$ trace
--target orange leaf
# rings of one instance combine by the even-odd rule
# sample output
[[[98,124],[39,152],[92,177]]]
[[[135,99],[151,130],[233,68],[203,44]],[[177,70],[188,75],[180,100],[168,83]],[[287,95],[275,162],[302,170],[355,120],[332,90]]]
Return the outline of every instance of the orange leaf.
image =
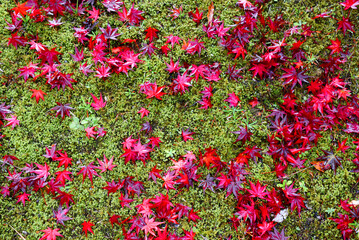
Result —
[[[212,23],[213,19],[214,9],[214,5],[212,1],[210,5],[208,8],[208,12],[207,16],[208,20],[208,25],[210,25]]]
[[[323,172],[325,171],[324,165],[324,161],[315,161],[311,162],[312,166],[313,164],[315,168],[320,171]]]

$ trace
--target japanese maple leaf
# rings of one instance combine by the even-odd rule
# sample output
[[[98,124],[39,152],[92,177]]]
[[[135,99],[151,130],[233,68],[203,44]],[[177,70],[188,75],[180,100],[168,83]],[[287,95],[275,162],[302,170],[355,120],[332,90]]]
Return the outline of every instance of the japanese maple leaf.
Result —
[[[222,25],[218,27],[217,28],[217,35],[222,39],[226,36],[228,36],[227,32],[231,29],[229,28],[224,28],[223,22]]]
[[[44,95],[48,95],[40,89],[38,90],[34,89],[30,89],[30,91],[34,92],[33,93],[31,97],[32,98],[36,97],[34,98],[36,98],[36,102],[38,103],[40,99],[41,98],[44,102]]]
[[[122,10],[124,11],[122,12],[119,11],[118,14],[120,18],[121,21],[126,21],[130,23],[130,25],[135,25],[137,24],[145,18],[141,15],[143,12],[134,7],[134,3],[133,3],[131,8],[127,13],[127,10],[125,6],[123,6]]]
[[[188,87],[192,86],[191,83],[192,77],[188,76],[187,75],[187,71],[182,74],[183,75],[178,74],[177,78],[173,80],[173,86],[174,92],[178,93],[179,91],[182,94],[186,92],[187,89],[188,91]]]
[[[18,121],[17,116],[13,115],[11,115],[11,118],[5,118],[4,120],[8,121],[8,122],[5,126],[5,127],[10,126],[11,126],[13,130],[15,126],[19,125],[19,119]]]
[[[168,62],[165,62],[167,66],[166,70],[170,73],[174,72],[178,72],[180,70],[179,61],[179,60],[175,63],[174,63],[172,58],[171,57],[170,64],[166,63]]]
[[[60,162],[58,166],[58,168],[62,166],[63,164],[66,170],[68,166],[68,165],[72,165],[72,163],[73,159],[69,158],[66,152],[64,150],[64,153],[60,152],[57,153],[61,156],[57,157],[53,157],[53,160],[57,161],[61,161]]]
[[[63,24],[63,22],[61,22],[61,18],[59,19],[53,18],[52,20],[48,20],[49,24],[47,24],[51,27],[55,27],[59,26]]]
[[[6,107],[5,102],[1,104],[0,105],[0,114],[4,119],[6,116],[6,114],[14,113],[8,109],[12,106],[9,105],[7,106]]]
[[[91,18],[95,20],[92,21],[97,21],[97,18],[98,20],[100,14],[100,10],[94,8],[94,7],[93,5],[93,9],[92,11],[88,10],[85,10],[91,15],[87,18]]]
[[[57,48],[53,48],[50,50],[46,48],[45,49],[45,50],[39,52],[35,52],[40,56],[37,57],[43,61],[39,64],[42,65],[46,62],[50,63],[49,64],[49,65],[53,65],[55,62],[59,62],[57,56],[62,54],[60,53],[55,50]]]
[[[184,141],[186,142],[188,140],[192,140],[194,139],[190,136],[196,133],[194,132],[190,132],[189,129],[188,127],[188,129],[184,131],[182,128],[182,134],[181,132]]]
[[[344,141],[340,142],[338,142],[338,149],[335,151],[342,151],[344,154],[346,150],[350,148],[350,146],[346,145],[345,145],[348,139],[347,137]]]
[[[217,153],[216,151],[217,151],[216,149],[212,149],[211,147],[207,148],[204,150],[206,151],[202,157],[202,153],[200,153],[200,161],[201,165],[206,164],[206,167],[209,169],[210,164],[216,163],[215,162],[220,160],[220,158]]]
[[[139,50],[143,53],[140,53],[143,55],[148,54],[151,59],[152,54],[153,54],[155,49],[159,49],[156,47],[155,47],[153,42],[152,42],[148,44],[147,43],[143,43],[142,46],[143,47]]]
[[[163,142],[160,140],[160,137],[151,137],[150,136],[149,141],[150,139],[149,146],[150,144],[153,149],[155,146],[159,147],[159,144]]]
[[[57,175],[55,181],[58,181],[63,183],[64,184],[66,183],[66,179],[67,180],[71,181],[71,179],[69,175],[70,174],[72,174],[72,172],[64,170],[65,171],[59,171],[54,173]]]
[[[106,182],[107,184],[108,185],[102,188],[108,191],[108,197],[110,193],[114,193],[118,191],[122,186],[122,185],[118,183],[113,180],[111,181],[113,182]]]
[[[308,82],[306,79],[310,77],[308,75],[304,75],[305,71],[296,72],[298,71],[292,66],[288,69],[282,69],[287,73],[283,75],[279,78],[286,78],[284,84],[290,84],[291,82],[292,86],[291,89],[293,89],[296,85],[298,82],[302,87],[302,82]]]
[[[27,2],[21,4],[19,3],[16,4],[18,5],[10,10],[14,10],[15,14],[18,15],[16,14],[21,14],[23,16],[28,15],[27,10],[28,10],[32,7],[26,6],[27,4]]]
[[[157,231],[158,231],[158,227],[156,227],[160,224],[165,223],[163,222],[155,222],[155,218],[150,219],[146,218],[145,219],[145,224],[147,224],[140,229],[144,231],[145,231],[146,238],[148,233],[153,234],[151,235],[156,236],[154,232],[151,230],[153,229]]]
[[[169,51],[171,51],[168,47],[167,45],[162,45],[164,46],[160,46],[162,47],[160,48],[163,53],[167,56]]]
[[[67,208],[63,209],[62,210],[62,206],[59,206],[57,210],[58,211],[53,210],[53,215],[52,217],[56,218],[57,224],[61,224],[65,227],[64,222],[65,221],[73,219],[65,215],[68,213],[69,209],[70,208],[66,209]]]
[[[163,188],[164,186],[168,192],[170,188],[175,190],[174,186],[173,186],[175,183],[176,182],[172,180],[177,176],[174,175],[175,171],[170,171],[168,172],[167,172],[165,176],[162,178],[164,182],[163,184]]]
[[[200,211],[194,212],[193,209],[191,209],[191,210],[188,214],[188,220],[190,221],[197,222],[195,221],[200,220],[203,218],[201,218],[196,214]]]
[[[101,173],[102,173],[108,170],[111,171],[112,171],[113,168],[117,166],[118,165],[114,165],[112,164],[113,162],[113,155],[109,161],[108,160],[104,154],[104,161],[99,161],[101,160],[97,159],[100,165],[100,167],[95,167],[101,170],[100,174]]]
[[[75,52],[74,56],[73,54],[70,54],[74,60],[74,61],[79,62],[83,60],[84,56],[83,52],[83,48],[82,48],[80,53],[75,45]]]
[[[179,16],[182,11],[183,10],[182,5],[178,8],[174,7],[174,9],[171,9],[172,14],[169,15],[173,17],[172,20],[173,20],[179,17]]]
[[[145,40],[148,39],[149,39],[150,42],[152,42],[154,38],[158,38],[157,33],[158,32],[160,31],[156,29],[151,27],[149,27],[145,30],[146,34]]]
[[[92,64],[88,65],[87,66],[87,62],[83,63],[85,64],[80,65],[79,70],[81,70],[84,75],[87,76],[87,74],[93,72],[90,68],[91,68]]]
[[[30,61],[29,65],[22,68],[18,69],[20,71],[20,75],[18,77],[24,76],[23,77],[25,81],[26,82],[30,76],[34,78],[35,78],[35,73],[39,68],[37,66],[38,64],[37,63],[35,64],[31,62]]]
[[[341,21],[338,22],[338,31],[340,28],[343,32],[344,36],[345,36],[346,31],[349,30],[353,32],[355,32],[353,27],[354,27],[353,23],[348,19],[350,18],[346,18],[343,16]]]
[[[119,225],[120,225],[119,220],[118,222],[118,218],[122,218],[118,215],[112,215],[109,220],[113,228],[113,224],[116,223]]]
[[[64,120],[65,116],[71,117],[70,116],[70,111],[68,111],[75,108],[69,107],[70,103],[68,103],[64,105],[62,103],[56,102],[58,106],[55,107],[50,110],[54,110],[58,111],[56,113],[56,118],[59,114]]]
[[[253,5],[250,1],[246,0],[240,0],[235,4],[240,6],[244,9],[254,6]]]
[[[204,90],[199,93],[203,94],[204,99],[205,98],[209,98],[213,96],[212,92],[213,90],[212,86],[211,85],[208,87],[204,87]]]
[[[108,24],[106,28],[107,29],[101,28],[100,29],[101,31],[104,35],[105,39],[117,40],[117,37],[121,35],[122,34],[118,33],[117,34],[118,28],[112,29],[110,25]]]
[[[95,109],[93,110],[98,111],[100,109],[105,107],[107,102],[103,101],[102,95],[100,92],[100,97],[99,99],[96,97],[91,93],[90,94],[92,97],[94,101],[94,103],[91,103],[91,106]]]
[[[338,166],[342,166],[341,162],[343,159],[337,156],[331,151],[321,150],[323,151],[325,155],[318,158],[316,159],[320,160],[324,160],[325,162],[324,164],[326,168],[327,168],[331,167],[334,172],[334,174],[336,174],[336,170]]]
[[[159,87],[158,88],[157,84],[153,84],[146,92],[147,97],[145,98],[150,98],[154,97],[160,100],[162,100],[161,96],[167,94],[161,91],[163,90],[165,86]]]
[[[234,59],[237,59],[241,54],[242,56],[242,58],[245,59],[245,54],[247,54],[247,52],[245,48],[240,44],[235,45],[237,46],[230,52],[237,54],[236,55]]]
[[[334,40],[330,40],[332,44],[333,45],[328,46],[327,48],[331,50],[332,50],[330,54],[339,53],[342,51],[341,45],[341,41],[336,38],[335,42]]]
[[[197,7],[196,6],[196,10],[194,14],[192,11],[188,13],[189,17],[191,17],[194,22],[198,24],[199,24],[203,17],[203,12],[199,13],[199,11]]]
[[[150,179],[150,178],[156,183],[157,178],[162,178],[160,174],[160,172],[164,171],[163,170],[157,169],[157,165],[155,165],[151,170],[149,173],[149,175],[148,179]]]
[[[134,201],[134,199],[130,199],[126,193],[125,197],[122,193],[121,191],[121,196],[119,198],[122,209],[125,206],[131,209],[131,206],[128,204]]]
[[[266,186],[268,185],[261,186],[261,185],[258,180],[255,186],[250,180],[250,185],[251,189],[247,189],[247,190],[251,195],[248,197],[258,197],[262,199],[265,199],[266,194],[267,196]]]
[[[81,174],[83,174],[83,179],[82,183],[83,183],[87,175],[91,182],[92,185],[93,183],[93,175],[98,176],[100,177],[94,169],[97,167],[93,166],[93,162],[92,162],[90,163],[86,166],[82,166],[81,170],[79,171],[78,175]]]
[[[111,68],[109,66],[101,65],[101,68],[100,66],[97,70],[96,68],[96,72],[97,74],[95,76],[103,79],[109,77],[111,74]]]
[[[286,237],[284,231],[285,229],[283,228],[280,234],[279,232],[274,226],[274,231],[270,232],[269,233],[270,236],[272,240],[286,240],[290,238],[288,237]]]
[[[24,207],[25,205],[25,201],[30,201],[28,198],[28,196],[32,195],[30,194],[24,193],[22,194],[17,196],[18,199],[16,203],[22,202],[23,204]]]
[[[258,99],[259,98],[254,97],[253,99],[248,102],[252,107],[253,108],[257,105],[259,104]]]
[[[12,34],[11,33],[11,37],[7,39],[9,40],[7,44],[9,46],[10,44],[14,46],[17,50],[17,47],[18,45],[25,46],[27,40],[26,38],[22,36],[17,36],[18,32],[16,32]]]
[[[62,235],[58,232],[61,229],[53,229],[53,230],[50,228],[48,228],[44,230],[40,230],[45,233],[44,234],[39,240],[45,240],[43,239],[50,240],[56,240],[56,238],[57,236],[62,237],[64,236]]]
[[[347,0],[345,2],[339,3],[346,8],[343,10],[348,10],[349,8],[356,9],[357,9],[357,7],[359,4],[359,0]]]
[[[238,105],[239,101],[240,101],[238,96],[236,96],[234,92],[232,93],[227,94],[230,96],[228,98],[223,101],[227,101],[230,105],[230,107],[236,107]]]
[[[254,71],[253,73],[253,77],[257,77],[256,76],[258,73],[260,77],[262,80],[263,74],[263,73],[267,73],[267,69],[266,65],[260,63],[258,64],[253,64],[253,67],[250,69],[248,70],[252,70]]]
[[[167,42],[166,40],[165,44],[170,43],[171,43],[172,48],[173,48],[175,43],[180,44],[179,41],[180,40],[182,39],[177,36],[173,36],[172,34],[163,38],[167,38]]]
[[[201,184],[200,182],[199,187],[202,186],[203,186],[203,190],[204,194],[207,188],[209,188],[213,193],[214,191],[213,187],[217,186],[216,185],[215,181],[214,183],[215,178],[210,176],[210,175],[209,173],[206,177],[206,180],[200,180]]]
[[[87,236],[87,232],[90,231],[93,235],[94,233],[91,227],[96,225],[94,224],[89,221],[88,222],[84,221],[81,225],[83,225],[83,227],[82,231],[85,232],[86,238]]]
[[[244,128],[242,127],[241,126],[239,131],[232,132],[232,133],[237,134],[238,134],[238,137],[235,142],[242,141],[242,142],[244,145],[246,141],[250,141],[250,140],[252,133],[249,131],[248,130],[247,126]]]
[[[35,162],[36,166],[40,169],[32,171],[32,173],[38,174],[36,175],[38,176],[34,179],[38,179],[43,178],[46,180],[46,179],[50,174],[49,172],[50,168],[47,164],[46,162],[43,166],[37,163],[36,164]]]
[[[151,112],[149,111],[145,108],[141,108],[137,113],[140,113],[141,114],[141,118],[146,117],[144,116],[149,116],[147,115]]]

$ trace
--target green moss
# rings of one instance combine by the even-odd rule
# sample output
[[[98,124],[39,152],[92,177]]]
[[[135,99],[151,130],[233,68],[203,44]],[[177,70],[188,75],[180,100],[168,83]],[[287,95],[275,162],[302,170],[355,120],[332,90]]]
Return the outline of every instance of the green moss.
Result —
[[[188,18],[187,12],[196,10],[206,11],[211,1],[182,1],[184,14],[172,21],[169,15],[174,1],[143,0],[137,3],[136,7],[145,12],[145,19],[139,26],[123,27],[116,14],[105,13],[98,22],[98,27],[106,27],[108,23],[113,27],[119,27],[121,34],[119,41],[130,38],[142,40],[145,29],[150,26],[158,29],[160,38],[154,41],[158,48],[165,43],[164,37],[173,34],[185,39],[201,38],[206,48],[200,55],[188,55],[177,44],[167,57],[158,52],[151,59],[147,56],[141,58],[146,61],[127,75],[113,75],[105,81],[91,75],[87,78],[77,70],[79,64],[74,62],[69,54],[74,52],[75,46],[80,47],[73,35],[74,29],[87,19],[65,15],[62,19],[63,25],[56,30],[43,23],[27,25],[26,32],[37,33],[41,42],[52,48],[56,47],[62,54],[59,58],[62,70],[67,73],[74,73],[73,77],[77,82],[73,84],[74,91],[68,88],[64,91],[52,89],[40,78],[34,82],[31,78],[25,83],[22,78],[17,78],[19,69],[31,61],[38,62],[36,54],[27,47],[6,46],[10,34],[4,21],[0,21],[0,67],[3,71],[0,81],[0,103],[4,101],[11,105],[21,124],[13,130],[4,127],[3,132],[6,136],[0,149],[0,155],[14,155],[20,159],[15,165],[21,168],[27,162],[48,163],[52,173],[57,169],[57,162],[49,162],[42,156],[46,147],[56,143],[59,148],[65,150],[75,162],[68,170],[77,173],[81,165],[96,161],[104,155],[115,156],[116,169],[94,178],[93,188],[87,178],[82,185],[82,176],[75,175],[68,188],[74,195],[75,203],[68,215],[74,219],[67,222],[60,232],[67,239],[81,239],[81,223],[86,220],[95,223],[94,234],[88,234],[89,239],[121,238],[121,229],[116,225],[113,229],[107,219],[113,214],[124,216],[136,213],[134,209],[121,208],[118,199],[119,193],[109,195],[102,189],[108,181],[132,175],[138,180],[143,181],[146,189],[145,197],[152,197],[160,192],[166,194],[160,179],[157,183],[147,180],[149,171],[156,163],[160,169],[165,169],[172,164],[168,154],[176,158],[188,151],[198,151],[210,146],[217,149],[222,159],[227,162],[236,157],[245,148],[240,142],[235,144],[234,132],[246,121],[254,121],[252,142],[261,148],[266,149],[270,109],[279,108],[283,98],[282,80],[275,78],[269,81],[253,80],[252,71],[248,70],[250,56],[234,60],[218,44],[218,39],[208,39],[200,27]],[[303,209],[300,218],[295,210],[283,223],[278,224],[277,228],[285,227],[288,234],[292,235],[291,239],[340,239],[340,233],[329,218],[337,215],[326,213],[327,208],[337,208],[340,199],[352,199],[357,195],[356,176],[347,170],[353,166],[344,160],[343,169],[339,168],[335,176],[331,170],[323,173],[317,171],[309,164],[318,157],[317,153],[333,145],[327,133],[312,150],[301,157],[308,158],[305,164],[310,169],[291,175],[295,170],[289,170],[288,175],[298,188],[302,182],[309,189],[303,193],[308,209]],[[159,86],[171,84],[164,62],[169,62],[171,58],[180,59],[180,63],[194,64],[219,62],[224,73],[230,65],[237,64],[237,68],[245,67],[243,78],[235,82],[222,73],[220,81],[212,84],[215,91],[212,101],[214,107],[208,110],[198,109],[197,101],[201,99],[201,92],[208,83],[201,80],[194,82],[190,92],[182,95],[165,95],[163,101],[146,99],[144,95],[138,93],[140,84],[146,81],[156,81]],[[350,40],[358,36],[350,33],[348,38],[336,33],[337,25],[334,19],[311,19],[315,15],[329,9],[333,9],[333,16],[342,16],[342,8],[337,1],[287,1],[270,1],[262,10],[264,17],[273,17],[279,13],[290,23],[311,24],[316,36],[316,43],[311,37],[302,45],[308,54],[320,59],[327,46],[337,37],[342,41],[342,45],[353,45]],[[50,194],[33,193],[24,207],[13,198],[0,198],[0,239],[17,239],[17,235],[10,225],[29,239],[38,239],[42,234],[39,230],[58,226],[52,217],[52,209],[58,208],[58,202]],[[219,189],[214,193],[207,191],[205,195],[195,182],[195,188],[185,189],[173,200],[193,207],[202,219],[195,224],[195,232],[209,239],[217,239],[221,236],[231,234],[240,237],[245,235],[243,231],[236,232],[227,221],[235,210],[236,200]],[[100,92],[107,101],[107,107],[91,115],[101,118],[101,124],[107,132],[107,136],[96,140],[87,138],[84,131],[69,129],[72,119],[60,120],[51,110],[57,102],[69,103],[76,109],[71,112],[80,119],[86,118],[86,112],[78,108],[83,104],[81,96],[90,96],[90,92],[98,96]],[[159,136],[163,142],[158,150],[151,154],[152,160],[146,166],[126,164],[119,157],[123,152],[121,142],[130,135],[141,137],[143,142],[149,137],[140,131],[142,124],[148,120],[154,128],[153,136]],[[279,183],[273,171],[273,159],[266,155],[257,165],[250,163],[248,180],[265,182],[270,190]],[[235,1],[215,1],[215,16],[224,21],[225,26],[233,24],[234,17],[243,14],[243,10],[235,6]],[[359,51],[355,50],[349,61],[343,65],[342,78],[352,78],[353,94],[357,94]],[[242,110],[235,121],[223,100],[233,91],[240,97]],[[38,105],[31,97],[30,89],[40,88],[48,94]],[[15,6],[14,1],[1,1],[0,14],[10,21],[10,17],[7,11]],[[196,133],[193,141],[184,142],[180,136],[181,130],[188,127]],[[261,54],[256,47],[258,42],[252,41],[247,50],[250,55]],[[151,112],[147,118],[141,119],[137,111],[146,105]],[[247,102],[255,96],[261,103],[253,109]],[[269,33],[269,39],[283,39],[283,32]],[[194,224],[180,220],[181,228],[189,231]],[[314,60],[307,74],[315,76],[317,68]],[[0,186],[7,182],[4,168],[0,177]],[[215,174],[214,170],[200,169],[199,174]],[[85,48],[85,61],[91,62],[90,52]],[[354,151],[347,151],[343,159],[351,159]],[[296,41],[296,37],[290,37],[286,40],[290,45]],[[351,15],[352,21],[358,25],[358,16]],[[300,100],[304,88],[295,93]],[[133,207],[143,200],[136,197]],[[173,197],[177,193],[171,190],[168,196]],[[125,6],[130,7],[130,1],[125,1]],[[118,42],[111,42],[115,48]],[[98,0],[97,8],[102,7]]]

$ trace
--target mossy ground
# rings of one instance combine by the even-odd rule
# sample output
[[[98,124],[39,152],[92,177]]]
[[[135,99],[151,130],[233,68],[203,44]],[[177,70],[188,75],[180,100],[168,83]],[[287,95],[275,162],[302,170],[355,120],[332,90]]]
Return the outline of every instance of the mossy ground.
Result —
[[[68,171],[78,172],[80,165],[90,163],[103,156],[115,156],[117,167],[112,171],[94,178],[93,187],[88,179],[82,184],[82,176],[78,174],[66,189],[76,196],[69,215],[73,220],[66,222],[66,227],[61,227],[61,233],[67,239],[82,239],[86,237],[81,232],[81,224],[85,219],[95,223],[94,233],[87,236],[91,239],[121,239],[121,230],[119,226],[112,227],[108,220],[112,214],[127,216],[135,213],[135,209],[121,209],[117,194],[107,196],[107,191],[102,189],[106,182],[131,175],[143,182],[146,190],[145,197],[152,197],[160,192],[166,194],[160,183],[147,180],[150,169],[157,164],[159,169],[166,169],[171,163],[170,157],[177,157],[191,150],[195,153],[206,147],[216,148],[224,162],[233,159],[243,148],[240,142],[233,145],[236,136],[232,132],[244,125],[244,121],[254,122],[252,142],[266,150],[267,143],[269,110],[279,107],[282,102],[281,81],[266,82],[253,80],[252,73],[248,70],[249,58],[233,60],[218,44],[218,39],[201,38],[206,48],[199,57],[186,54],[178,45],[166,56],[158,53],[150,58],[144,57],[145,62],[127,76],[113,74],[106,82],[91,74],[88,78],[78,71],[78,63],[74,63],[69,53],[74,53],[74,46],[79,46],[73,35],[73,28],[81,25],[85,18],[66,15],[61,20],[65,23],[56,30],[43,23],[25,25],[25,31],[37,33],[42,43],[50,47],[57,46],[63,55],[59,58],[64,72],[74,73],[73,78],[78,82],[73,84],[73,90],[53,90],[42,80],[24,82],[17,70],[32,61],[36,61],[36,57],[29,48],[6,46],[10,32],[5,29],[5,21],[0,21],[0,67],[3,71],[0,81],[0,103],[5,101],[17,115],[21,125],[12,130],[4,127],[3,133],[6,137],[0,150],[0,155],[13,155],[20,159],[14,164],[22,168],[26,162],[48,163],[55,170],[58,162],[50,162],[42,156],[46,147],[56,143],[59,149],[64,149],[76,163]],[[339,168],[335,176],[332,171],[320,172],[311,167],[310,162],[315,160],[322,150],[329,150],[334,143],[345,138],[338,130],[323,135],[317,146],[301,157],[308,159],[305,165],[310,168],[292,175],[296,170],[290,167],[287,173],[306,199],[307,209],[303,209],[300,218],[295,211],[276,228],[284,227],[292,239],[341,239],[341,234],[329,217],[336,217],[336,212],[329,212],[333,208],[338,210],[339,199],[358,199],[357,176],[348,171],[353,167],[349,160],[353,158],[353,150],[343,154],[343,169]],[[192,64],[220,62],[224,72],[230,64],[245,67],[244,78],[236,82],[223,75],[222,79],[213,85],[215,92],[212,102],[213,108],[207,110],[197,109],[203,87],[209,85],[204,81],[194,82],[190,92],[182,95],[163,96],[163,101],[147,99],[138,92],[140,84],[146,81],[156,81],[160,86],[171,83],[164,61],[169,62],[171,58]],[[145,12],[145,20],[138,26],[120,29],[120,39],[133,38],[143,39],[144,30],[150,26],[158,29],[160,38],[155,41],[156,46],[162,46],[166,40],[162,37],[172,34],[185,39],[204,37],[202,29],[189,19],[186,13],[195,10],[206,11],[211,1],[184,1],[145,0],[136,2],[136,7]],[[311,39],[303,45],[303,49],[319,59],[332,39],[339,38],[344,46],[357,44],[359,28],[354,34],[348,32],[345,38],[336,32],[336,21],[332,19],[310,19],[315,15],[331,9],[334,16],[344,16],[343,7],[336,1],[289,1],[270,1],[263,10],[263,15],[273,17],[277,14],[283,14],[283,18],[290,23],[306,23],[312,25],[312,30],[317,31],[316,43]],[[52,209],[58,208],[58,202],[50,195],[32,194],[25,208],[13,198],[0,198],[0,239],[18,239],[18,235],[11,226],[28,239],[38,239],[43,234],[38,231],[50,227],[55,228],[56,222],[52,217]],[[233,197],[225,198],[226,193],[220,191],[203,193],[203,189],[197,186],[181,192],[175,199],[199,211],[201,219],[195,226],[198,238],[218,239],[223,235],[243,236],[235,231],[228,222],[237,203]],[[73,118],[58,119],[50,109],[54,107],[56,102],[69,103],[76,109],[72,111],[80,120],[86,117],[87,112],[79,108],[85,105],[81,97],[90,103],[90,93],[103,95],[108,102],[105,108],[92,114],[100,118],[100,124],[107,132],[107,136],[96,140],[87,138],[84,132],[68,128]],[[139,133],[142,124],[148,120],[153,125],[155,136],[161,137],[162,143],[159,149],[151,154],[152,160],[148,164],[126,165],[119,157],[123,152],[121,142],[130,135],[148,139],[144,133]],[[257,164],[251,163],[249,169],[251,173],[247,178],[252,181],[259,180],[271,187],[281,183],[271,171],[274,165],[268,155]],[[233,24],[233,17],[243,14],[233,1],[214,1],[215,17],[219,16],[226,26]],[[350,61],[344,65],[340,78],[350,78],[352,94],[358,94],[358,51],[355,50]],[[238,93],[241,100],[241,109],[235,118],[228,109],[224,100],[230,92]],[[117,15],[105,13],[97,26],[104,27],[109,23],[114,27],[122,27]],[[15,6],[14,1],[6,0],[0,2],[0,15],[9,20],[8,10]],[[48,94],[38,105],[32,98],[29,89],[40,88]],[[193,141],[184,142],[180,136],[181,129],[188,127],[196,133]],[[183,13],[173,22],[169,16],[172,6],[183,5]],[[138,110],[146,105],[151,113],[147,119],[141,119]],[[253,109],[247,102],[255,96],[261,103]],[[299,88],[295,92],[298,98],[305,97],[306,90]],[[193,225],[182,220],[181,227],[189,231]],[[7,182],[4,167],[0,176],[0,184]],[[273,39],[282,39],[283,32],[266,36]],[[308,74],[313,76],[318,68],[314,63]],[[200,172],[205,176],[210,170],[201,168]],[[351,18],[358,26],[359,15]],[[287,43],[293,43],[295,38],[288,38]],[[143,199],[138,199],[132,206],[139,204]],[[336,142],[331,141],[330,134],[335,137]],[[177,192],[169,191],[170,198]],[[126,6],[130,6],[130,1],[125,1]],[[250,47],[248,53],[256,50]]]

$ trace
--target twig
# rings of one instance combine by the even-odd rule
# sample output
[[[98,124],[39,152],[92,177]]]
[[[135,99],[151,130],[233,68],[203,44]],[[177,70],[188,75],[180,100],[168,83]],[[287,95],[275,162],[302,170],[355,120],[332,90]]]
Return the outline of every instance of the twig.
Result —
[[[9,224],[8,224],[20,237],[21,239],[26,240],[18,231]]]
[[[302,172],[313,167],[315,165],[311,165],[313,166],[307,167],[305,168],[293,173],[282,178],[280,179],[287,179],[298,173]],[[278,180],[281,178],[275,178],[277,179],[263,180],[263,182],[269,182]]]

